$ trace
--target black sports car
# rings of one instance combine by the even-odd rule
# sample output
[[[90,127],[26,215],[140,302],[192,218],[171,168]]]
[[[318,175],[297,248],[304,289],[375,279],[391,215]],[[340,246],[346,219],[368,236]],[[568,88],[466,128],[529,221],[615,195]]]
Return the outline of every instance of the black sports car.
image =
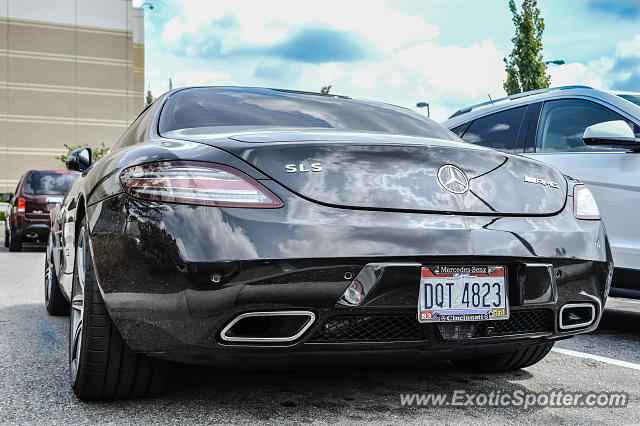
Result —
[[[45,278],[46,307],[51,314],[70,314],[69,360],[74,393],[84,400],[106,400],[154,395],[162,388],[165,360],[242,367],[308,365],[316,363],[429,357],[451,359],[469,369],[498,371],[526,367],[541,360],[557,340],[594,329],[599,322],[611,281],[612,261],[606,234],[593,198],[584,185],[537,161],[467,144],[440,125],[404,108],[338,96],[259,88],[199,87],[170,91],[142,112],[105,158],[92,165],[90,149],[80,149],[69,155],[68,168],[84,172],[52,214]]]

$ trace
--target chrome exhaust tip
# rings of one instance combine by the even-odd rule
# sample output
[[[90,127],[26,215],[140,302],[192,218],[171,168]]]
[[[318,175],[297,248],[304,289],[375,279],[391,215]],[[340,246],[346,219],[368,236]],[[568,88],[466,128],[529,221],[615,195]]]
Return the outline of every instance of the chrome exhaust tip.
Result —
[[[559,313],[559,328],[562,330],[568,330],[587,327],[593,324],[596,318],[596,309],[593,303],[569,303],[562,306]]]
[[[276,311],[250,312],[241,314],[233,318],[222,330],[220,335],[222,341],[235,343],[283,343],[295,341],[299,338],[315,323],[316,315],[310,311],[296,310],[294,311]]]

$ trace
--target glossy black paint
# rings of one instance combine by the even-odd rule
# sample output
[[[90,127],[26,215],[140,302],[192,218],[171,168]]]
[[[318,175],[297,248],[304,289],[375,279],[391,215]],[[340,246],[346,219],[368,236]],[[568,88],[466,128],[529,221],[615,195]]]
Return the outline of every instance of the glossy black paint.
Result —
[[[136,351],[161,353],[173,359],[204,362],[205,352],[215,349],[234,349],[218,341],[216,333],[236,314],[252,310],[306,308],[318,314],[318,325],[332,313],[355,310],[336,307],[335,303],[350,282],[343,277],[348,271],[354,276],[367,263],[374,261],[437,263],[506,264],[512,271],[525,262],[549,262],[561,276],[553,284],[555,297],[541,300],[540,295],[546,293],[545,284],[536,279],[525,282],[523,307],[549,306],[556,311],[563,303],[581,301],[604,302],[609,269],[607,261],[566,259],[566,253],[575,253],[580,259],[609,259],[603,225],[596,221],[576,222],[584,226],[569,231],[565,229],[574,221],[569,210],[554,218],[498,218],[451,216],[446,217],[405,213],[353,211],[326,207],[292,197],[285,199],[285,208],[272,211],[266,218],[262,212],[242,209],[216,209],[144,202],[120,195],[89,208],[89,215],[96,218],[92,231],[92,241],[98,276],[111,313],[123,335]],[[416,312],[418,281],[400,270],[397,278],[383,281],[359,312]],[[221,283],[213,284],[210,277],[216,273],[222,277]],[[426,350],[435,344],[430,343],[410,345]],[[545,338],[564,336],[558,330]],[[293,346],[303,351],[304,340]],[[591,240],[603,241],[599,250]],[[336,241],[340,246],[341,254],[336,256]],[[267,228],[266,238],[256,237]]]
[[[496,151],[458,142],[405,136],[327,131],[319,133],[306,130],[242,134],[223,139],[211,137],[212,128],[169,132],[167,136],[200,142],[225,149],[241,158],[298,195],[329,206],[406,211],[468,214],[537,215],[555,214],[564,207],[567,192],[566,181],[557,170],[522,157],[505,155]],[[438,183],[437,172],[442,165],[451,163],[460,166],[468,176],[470,190],[464,194],[458,195],[448,192]],[[287,173],[285,164],[301,165],[322,164],[322,172]],[[558,189],[524,182],[524,175],[558,183]]]
[[[536,162],[449,141],[374,134],[347,134],[330,130],[325,133],[257,130],[229,134],[177,131],[163,137],[157,134],[157,117],[163,102],[161,97],[136,122],[149,124],[126,133],[113,151],[87,171],[73,186],[62,205],[52,213],[55,270],[68,297],[74,258],[75,233],[81,220],[89,223],[91,247],[100,287],[111,316],[131,349],[185,362],[237,364],[242,359],[265,359],[284,353],[306,360],[313,353],[366,354],[373,350],[395,353],[402,351],[460,356],[471,351],[497,352],[519,345],[591,331],[596,325],[568,333],[557,328],[531,335],[474,339],[454,343],[436,338],[427,342],[307,343],[310,336],[329,316],[339,313],[417,312],[418,283],[410,269],[402,268],[390,272],[359,308],[347,308],[335,304],[361,267],[372,262],[417,262],[423,264],[502,264],[508,267],[511,310],[545,307],[556,313],[565,302],[587,301],[597,305],[599,319],[609,288],[613,264],[602,222],[576,220],[572,213],[573,181],[566,181],[556,170]],[[268,210],[190,206],[137,200],[123,193],[118,174],[127,166],[175,159],[214,162],[237,168],[257,180],[284,201],[284,208]],[[231,345],[220,340],[219,330],[240,312],[277,309],[309,309],[319,317],[312,329],[296,342],[278,345]],[[476,194],[452,196],[438,188],[433,172],[443,163],[459,164],[471,177]],[[313,175],[284,176],[285,163],[317,158],[333,173],[327,180],[314,185]],[[369,191],[376,178],[375,168],[366,168],[366,155],[385,176],[396,176],[397,191],[387,190],[383,198]],[[559,190],[520,182],[526,173],[559,181]],[[532,267],[527,274],[527,263],[552,265],[553,277],[538,280]],[[412,203],[399,196],[403,185],[416,189]],[[413,176],[399,179],[407,169]],[[214,283],[211,275],[220,275],[220,282]],[[131,135],[141,139],[129,145]],[[339,188],[328,195],[332,184]]]
[[[66,166],[68,170],[73,171],[85,172],[90,166],[92,162],[92,153],[91,148],[85,147],[83,148],[79,148],[71,152],[68,157],[66,162]]]
[[[247,127],[257,127],[263,130],[284,127],[299,130],[309,129],[355,131],[371,133],[397,134],[436,138],[442,140],[455,140],[454,136],[445,128],[429,118],[410,110],[381,102],[365,101],[342,96],[316,94],[276,89],[237,87],[196,87],[174,91],[166,100],[158,125],[159,133],[165,135],[171,131],[215,126],[218,134],[223,129],[236,133]]]

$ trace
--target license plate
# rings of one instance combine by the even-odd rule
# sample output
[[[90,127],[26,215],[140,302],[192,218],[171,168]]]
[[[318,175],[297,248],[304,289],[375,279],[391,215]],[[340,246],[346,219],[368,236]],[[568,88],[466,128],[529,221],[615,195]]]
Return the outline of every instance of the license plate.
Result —
[[[51,197],[51,196],[46,198],[46,203],[55,203],[56,205],[61,204],[64,198],[65,197]]]
[[[419,295],[418,316],[419,322],[447,322],[501,320],[509,318],[506,287],[505,270],[504,266],[439,266],[422,266]]]

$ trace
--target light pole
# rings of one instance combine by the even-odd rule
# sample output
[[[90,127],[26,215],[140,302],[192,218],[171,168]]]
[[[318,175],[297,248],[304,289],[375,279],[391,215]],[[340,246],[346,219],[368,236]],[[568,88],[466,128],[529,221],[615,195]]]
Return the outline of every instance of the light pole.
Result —
[[[418,102],[416,105],[417,108],[422,108],[426,107],[427,111],[427,117],[430,117],[430,108],[429,103],[425,102]]]
[[[544,64],[547,65],[551,64],[558,65],[564,65],[565,63],[565,61],[561,59],[557,59],[559,60],[555,60],[545,61]]]

